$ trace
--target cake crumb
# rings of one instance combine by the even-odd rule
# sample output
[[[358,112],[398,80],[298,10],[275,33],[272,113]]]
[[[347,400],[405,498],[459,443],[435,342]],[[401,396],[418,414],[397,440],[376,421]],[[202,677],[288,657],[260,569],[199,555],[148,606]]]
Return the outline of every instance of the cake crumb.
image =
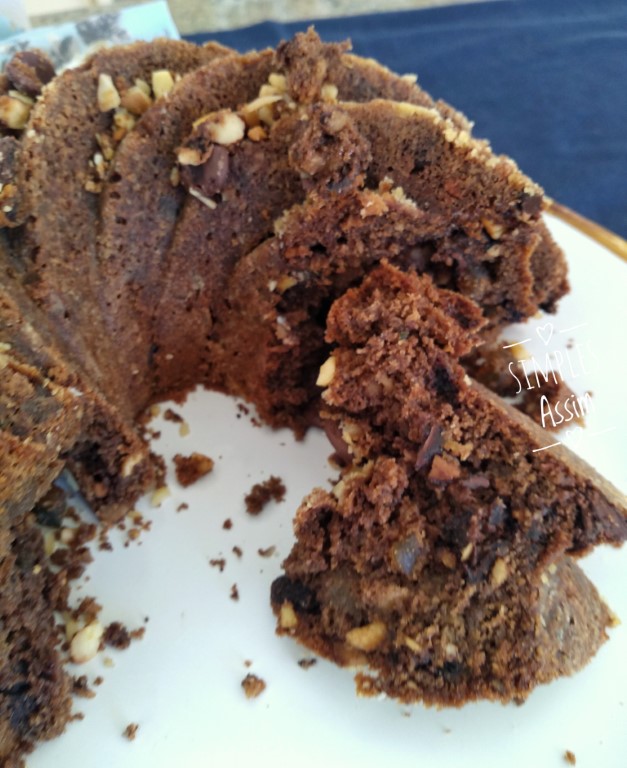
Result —
[[[220,572],[223,572],[226,565],[226,560],[223,558],[214,558],[209,561],[210,566],[219,568]]]
[[[237,546],[233,546],[232,550],[235,555],[240,559],[243,555],[243,551],[240,547],[236,545]]]
[[[252,660],[247,659],[244,661],[244,665],[246,668],[250,668],[252,665]]]
[[[106,627],[103,638],[106,646],[112,647],[118,650],[123,650],[129,647],[131,642],[131,638],[127,629],[119,622],[112,622]]]
[[[286,488],[282,480],[273,475],[266,480],[253,486],[250,491],[245,497],[246,511],[252,515],[258,515],[272,499],[277,503],[283,501],[286,492]]]
[[[89,687],[86,674],[78,677],[73,677],[72,682],[72,693],[77,696],[83,698],[94,698],[96,694]]]
[[[227,518],[223,523],[223,529],[228,530],[232,529],[233,524],[231,519]]]
[[[317,664],[317,658],[303,658],[297,661],[298,664],[301,668],[306,670]]]
[[[169,408],[165,410],[163,418],[168,421],[175,423],[181,423],[184,421],[182,416],[181,416],[172,409]]]
[[[130,741],[133,741],[136,737],[137,732],[140,726],[136,723],[129,723],[126,727],[123,733],[123,736]]]
[[[564,754],[564,760],[570,765],[576,765],[576,755],[570,750],[566,750]]]
[[[203,477],[210,473],[214,467],[214,461],[209,457],[201,453],[195,452],[188,456],[176,454],[173,459],[175,466],[176,477],[178,481],[183,487],[187,487],[193,484]]]
[[[237,585],[238,584],[233,584],[230,591],[230,598],[235,601],[239,601],[239,591]]]
[[[276,550],[276,546],[272,545],[266,548],[261,548],[257,549],[259,556],[266,558],[270,557],[274,554]]]
[[[93,685],[96,686],[100,686],[104,682],[104,678],[103,677],[99,675],[100,676],[95,677],[93,681]]]
[[[189,509],[189,505],[185,502],[180,503],[176,509],[176,513]]]
[[[250,673],[243,679],[241,684],[247,698],[251,699],[256,698],[265,690],[266,684],[264,680],[253,674]]]

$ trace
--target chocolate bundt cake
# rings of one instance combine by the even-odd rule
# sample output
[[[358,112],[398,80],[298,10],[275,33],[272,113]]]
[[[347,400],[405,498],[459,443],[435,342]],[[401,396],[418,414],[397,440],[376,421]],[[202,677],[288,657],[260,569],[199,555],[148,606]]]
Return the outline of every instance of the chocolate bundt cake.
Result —
[[[464,116],[420,90],[413,77],[401,77],[337,44],[322,44],[312,29],[271,50],[239,54],[219,46],[160,41],[101,50],[79,67],[56,76],[43,52],[20,52],[0,83],[0,572],[0,762],[14,760],[36,741],[58,735],[70,716],[70,687],[58,654],[54,615],[68,594],[65,572],[51,573],[32,511],[66,467],[101,521],[121,519],[143,492],[162,481],[163,464],[143,439],[142,414],[150,404],[203,385],[247,398],[271,426],[288,425],[298,434],[322,426],[347,465],[333,493],[314,491],[297,514],[297,543],[271,593],[280,629],[337,661],[364,660],[380,673],[360,685],[404,700],[459,704],[477,698],[523,699],[533,686],[583,666],[605,638],[611,615],[572,558],[600,542],[620,543],[627,535],[625,503],[615,490],[569,452],[535,453],[545,434],[464,373],[458,358],[508,324],[554,308],[568,288],[565,259],[542,221],[543,192],[508,159],[495,156]]]
[[[623,497],[565,450],[541,451],[552,441],[550,435],[469,377],[457,360],[475,345],[483,320],[477,306],[464,297],[436,287],[428,277],[401,272],[386,263],[369,273],[359,288],[350,289],[334,303],[327,318],[326,339],[334,351],[321,369],[319,382],[324,388],[320,416],[333,422],[346,445],[347,464],[332,492],[317,490],[305,499],[295,518],[297,543],[285,563],[285,575],[273,583],[272,598],[281,631],[340,663],[365,662],[378,674],[361,678],[361,686],[408,701],[420,700],[437,705],[459,704],[475,698],[524,699],[535,685],[575,670],[585,662],[605,638],[611,615],[585,577],[564,555],[577,555],[600,543],[621,543],[627,535]]]

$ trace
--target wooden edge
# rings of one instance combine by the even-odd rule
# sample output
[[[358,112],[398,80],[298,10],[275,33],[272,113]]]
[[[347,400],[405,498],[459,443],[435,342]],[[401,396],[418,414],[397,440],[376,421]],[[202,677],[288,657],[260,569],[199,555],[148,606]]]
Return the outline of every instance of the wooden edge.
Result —
[[[545,197],[545,211],[553,215],[581,231],[617,255],[627,263],[627,240],[626,240],[600,225],[575,212],[571,209],[549,198]]]

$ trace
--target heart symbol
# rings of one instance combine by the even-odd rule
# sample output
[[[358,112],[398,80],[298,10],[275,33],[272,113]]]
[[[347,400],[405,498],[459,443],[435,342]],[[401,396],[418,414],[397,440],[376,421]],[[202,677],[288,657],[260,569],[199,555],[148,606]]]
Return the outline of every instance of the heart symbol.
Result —
[[[574,427],[563,431],[563,442],[568,444],[569,447],[573,448],[579,445],[583,436],[584,430],[580,427]]]
[[[544,325],[536,327],[536,331],[539,337],[543,342],[546,346],[550,341],[553,335],[554,327],[552,323],[549,322]]]

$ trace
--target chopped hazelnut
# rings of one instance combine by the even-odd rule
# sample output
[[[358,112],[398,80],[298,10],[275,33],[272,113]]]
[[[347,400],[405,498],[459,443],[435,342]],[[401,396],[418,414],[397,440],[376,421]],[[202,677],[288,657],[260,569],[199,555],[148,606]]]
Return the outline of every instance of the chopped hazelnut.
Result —
[[[332,356],[330,356],[321,367],[315,384],[320,387],[326,387],[331,383],[334,377],[336,369],[336,359]]]
[[[507,565],[504,559],[499,556],[495,561],[492,568],[490,576],[490,582],[492,586],[496,588],[502,585],[506,580],[508,576],[508,570]]]
[[[229,110],[221,110],[210,117],[206,122],[205,128],[211,141],[222,146],[229,146],[242,140],[245,134],[246,126],[243,120],[235,113]]]
[[[370,651],[376,649],[385,639],[387,635],[387,627],[380,621],[376,621],[364,626],[355,628],[349,631],[346,635],[346,641],[353,647],[363,651]]]
[[[279,617],[279,624],[282,629],[287,630],[295,628],[298,624],[298,618],[292,605],[288,600],[281,605]]]
[[[26,103],[22,100],[10,95],[6,94],[0,97],[0,123],[13,130],[20,130],[24,128],[29,118],[31,109],[31,104]]]
[[[152,73],[152,88],[155,98],[158,99],[168,94],[172,89],[174,85],[174,80],[171,73],[167,70],[157,70]]]
[[[120,106],[121,101],[119,93],[110,75],[101,73],[98,80],[97,100],[100,111],[107,112]]]
[[[96,620],[77,632],[73,637],[70,644],[70,655],[73,662],[78,664],[87,662],[95,657],[99,649],[100,643],[104,633],[104,629],[100,622]]]
[[[137,86],[133,86],[126,91],[121,98],[121,105],[131,113],[138,116],[143,114],[151,105],[152,101],[149,95],[147,95],[143,89]]]
[[[159,507],[165,499],[169,497],[172,494],[167,486],[162,486],[154,491],[151,498],[151,505],[154,507]]]

